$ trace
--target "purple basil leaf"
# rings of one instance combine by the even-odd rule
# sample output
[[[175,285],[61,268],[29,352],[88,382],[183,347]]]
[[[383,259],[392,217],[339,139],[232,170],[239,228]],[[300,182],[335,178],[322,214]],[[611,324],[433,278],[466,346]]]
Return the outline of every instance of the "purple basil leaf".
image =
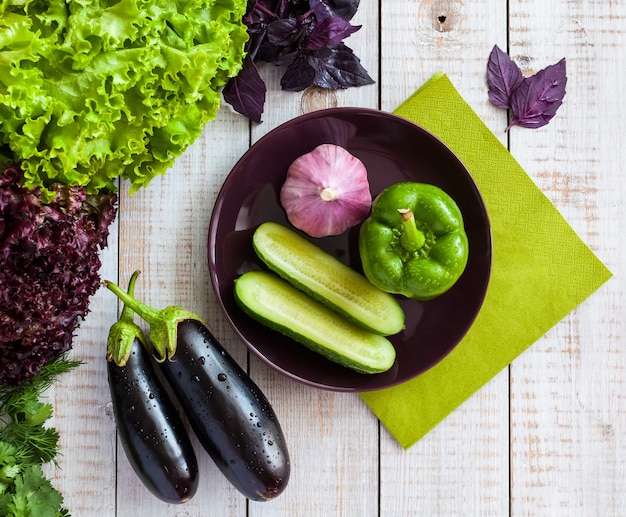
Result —
[[[278,45],[270,44],[267,40],[259,49],[255,61],[261,61],[269,63],[274,63],[278,65],[282,55],[290,50],[288,48]]]
[[[342,42],[346,38],[361,28],[360,26],[353,26],[348,22],[336,16],[332,16],[322,20],[321,22],[317,23],[304,43],[304,48],[311,50],[318,50],[327,47],[332,47]]]
[[[310,9],[313,10],[318,20],[321,20],[330,16],[336,16],[348,21],[356,14],[359,4],[359,0],[310,0]]]
[[[309,62],[315,71],[315,77],[314,84],[322,88],[329,89],[343,89],[354,86],[361,86],[374,83],[373,79],[369,75],[351,49],[341,43],[335,47],[314,52],[309,57]]]
[[[287,67],[283,76],[281,79],[281,86],[283,90],[290,91],[301,91],[313,84],[316,76],[316,71],[309,63],[306,55],[298,54]]]
[[[274,21],[267,26],[267,35],[268,41],[272,44],[282,46],[288,46],[293,44],[299,33],[298,23],[296,18],[287,18]]]
[[[566,92],[567,77],[566,72],[566,60],[564,58],[554,65],[550,65],[533,76],[524,79],[511,96],[511,109],[513,113],[513,119],[508,126],[507,130],[516,125],[528,128],[537,128],[546,125],[554,116],[561,105]]]
[[[506,109],[510,108],[510,99],[513,91],[520,85],[524,78],[520,69],[517,64],[513,62],[511,58],[496,45],[491,52],[488,63],[488,74],[487,79],[489,91],[489,98],[494,105]]]
[[[235,77],[230,79],[223,89],[223,96],[225,101],[232,106],[235,111],[245,116],[255,122],[260,123],[264,107],[266,90],[265,84],[251,58],[248,56],[244,59],[242,71]]]
[[[298,0],[273,0],[274,6],[275,4],[274,11],[278,18],[286,18],[288,17],[298,9]],[[299,0],[300,2],[305,1],[303,0]]]
[[[276,58],[273,63],[279,67],[286,67],[291,65],[293,61],[297,59],[301,54],[297,51],[288,51],[283,49],[283,51]]]

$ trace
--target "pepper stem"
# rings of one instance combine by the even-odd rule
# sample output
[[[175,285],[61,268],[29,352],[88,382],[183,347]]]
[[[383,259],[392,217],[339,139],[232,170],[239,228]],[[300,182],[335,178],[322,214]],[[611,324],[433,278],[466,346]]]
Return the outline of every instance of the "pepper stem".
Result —
[[[423,247],[426,242],[426,238],[423,232],[417,228],[414,215],[411,209],[406,208],[404,209],[398,209],[402,219],[403,232],[400,238],[400,243],[405,250],[409,251],[417,251]]]
[[[111,291],[131,310],[149,324],[149,337],[155,352],[157,361],[163,361],[170,358],[176,353],[177,343],[177,327],[180,322],[186,320],[196,320],[203,323],[199,317],[183,308],[176,306],[170,306],[160,310],[151,307],[135,299],[132,295],[125,292],[113,283],[107,280],[102,280],[102,285]]]

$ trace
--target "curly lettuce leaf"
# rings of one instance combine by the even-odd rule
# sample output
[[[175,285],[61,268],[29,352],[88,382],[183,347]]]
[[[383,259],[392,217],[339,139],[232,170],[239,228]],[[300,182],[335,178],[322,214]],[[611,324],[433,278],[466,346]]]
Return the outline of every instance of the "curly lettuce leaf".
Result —
[[[25,187],[39,186],[47,194],[54,183],[85,187],[89,195],[104,190],[114,191],[119,176],[131,181],[131,193],[149,183],[152,178],[165,172],[190,144],[199,137],[205,124],[214,118],[220,103],[221,87],[241,70],[248,34],[242,20],[246,7],[246,0],[1,0],[0,5],[0,160],[22,163]]]

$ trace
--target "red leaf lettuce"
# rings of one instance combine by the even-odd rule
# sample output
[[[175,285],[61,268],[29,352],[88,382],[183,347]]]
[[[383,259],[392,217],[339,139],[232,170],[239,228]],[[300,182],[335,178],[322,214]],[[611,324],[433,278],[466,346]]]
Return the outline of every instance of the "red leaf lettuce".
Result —
[[[54,193],[52,202],[43,203],[41,188],[24,188],[22,173],[18,167],[9,167],[0,173],[0,385],[20,385],[36,376],[43,365],[70,349],[75,330],[88,311],[89,300],[99,287],[100,251],[106,246],[110,226],[116,215],[116,194],[87,195],[84,187],[70,187],[57,185],[51,188]]]

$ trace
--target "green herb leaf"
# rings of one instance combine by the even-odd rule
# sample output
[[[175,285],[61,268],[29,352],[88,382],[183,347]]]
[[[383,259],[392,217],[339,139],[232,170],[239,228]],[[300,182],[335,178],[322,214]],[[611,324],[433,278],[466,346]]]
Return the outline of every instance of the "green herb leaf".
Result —
[[[68,511],[62,508],[63,497],[52,485],[43,472],[41,465],[53,461],[58,452],[58,431],[44,425],[52,415],[52,405],[41,400],[44,391],[50,387],[58,376],[79,365],[78,361],[70,361],[64,355],[43,366],[40,374],[29,383],[21,387],[0,386],[0,516],[19,517],[55,517],[68,516]]]
[[[37,465],[31,465],[15,478],[15,493],[12,500],[6,505],[9,511],[9,515],[17,517],[57,517],[59,514],[59,508],[63,501],[63,497],[54,488],[48,479],[46,479],[41,468]]]

